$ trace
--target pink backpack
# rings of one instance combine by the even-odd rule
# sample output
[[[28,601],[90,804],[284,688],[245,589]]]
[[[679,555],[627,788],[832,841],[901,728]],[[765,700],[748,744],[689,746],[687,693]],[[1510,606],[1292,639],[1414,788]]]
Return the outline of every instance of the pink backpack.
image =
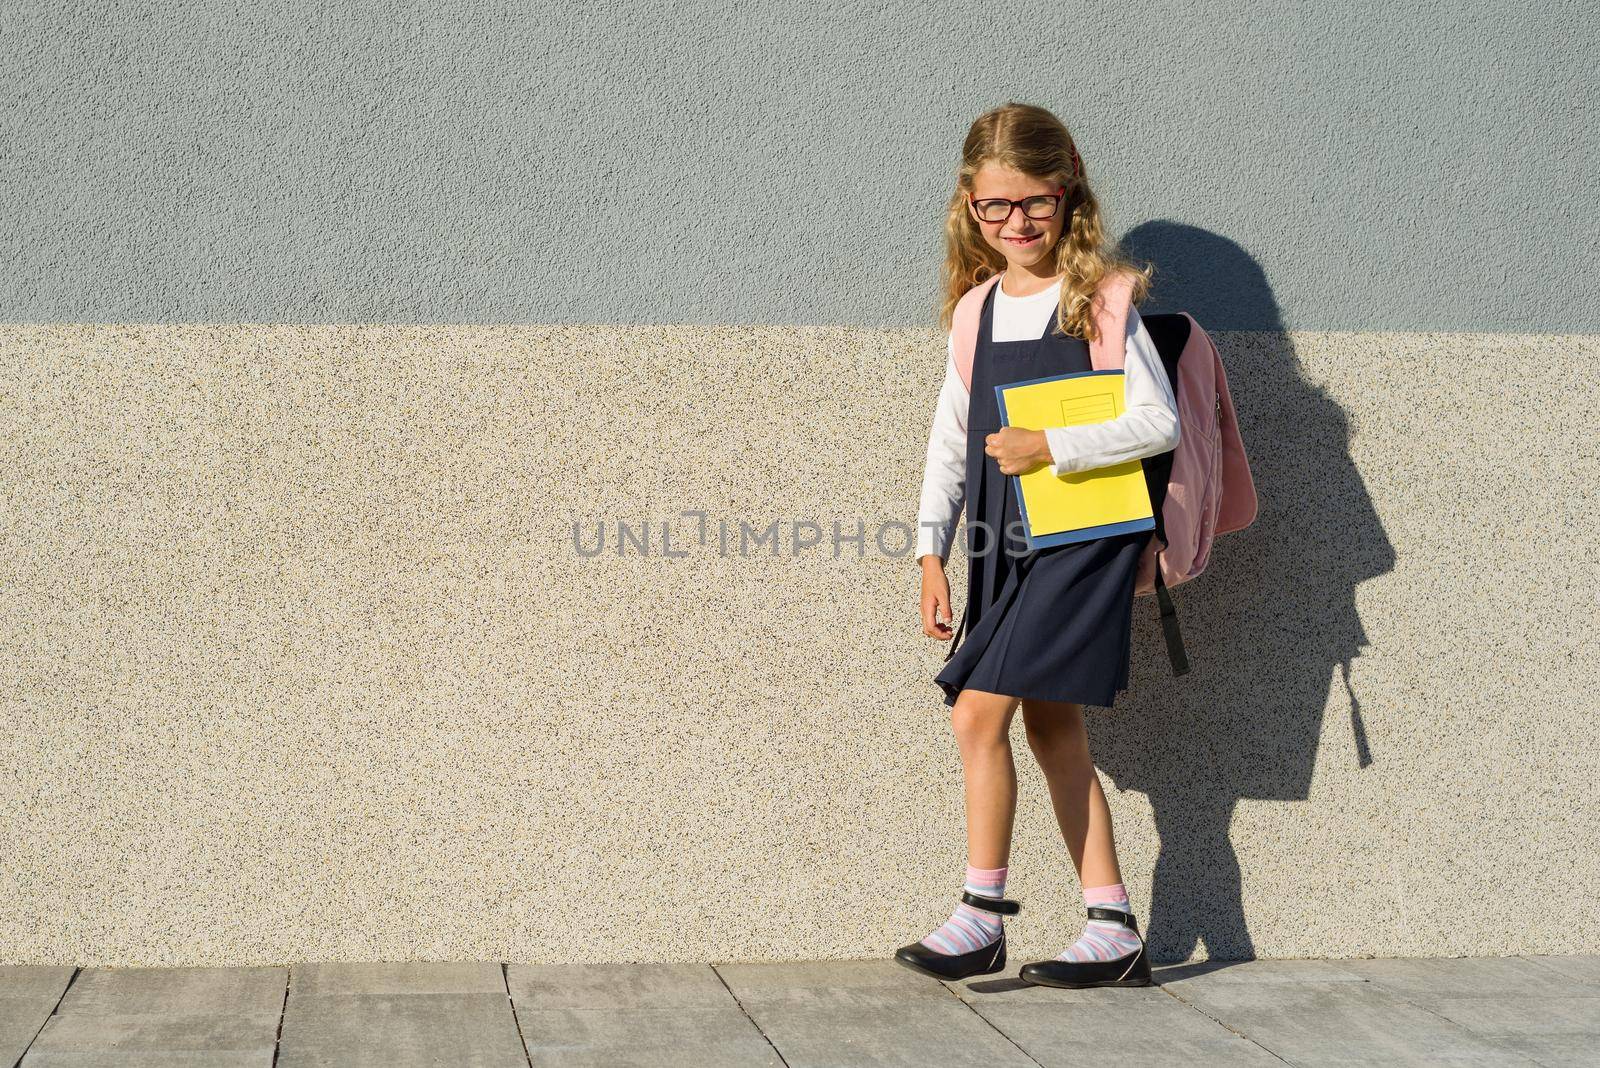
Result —
[[[1175,675],[1186,674],[1189,666],[1169,588],[1190,580],[1206,569],[1214,536],[1249,526],[1257,514],[1257,498],[1220,356],[1212,340],[1186,311],[1170,318],[1186,320],[1187,338],[1177,356],[1161,354],[1172,383],[1180,419],[1180,443],[1171,453],[1145,458],[1148,474],[1158,472],[1170,456],[1170,472],[1156,532],[1141,558],[1135,584],[1136,595],[1157,595],[1168,653]],[[1122,369],[1132,281],[1115,273],[1103,283],[1095,300],[1099,340],[1089,343],[1091,363],[1095,370]],[[953,334],[954,361],[961,380],[969,391],[981,312],[988,290],[1000,280],[997,273],[964,293],[954,311]]]

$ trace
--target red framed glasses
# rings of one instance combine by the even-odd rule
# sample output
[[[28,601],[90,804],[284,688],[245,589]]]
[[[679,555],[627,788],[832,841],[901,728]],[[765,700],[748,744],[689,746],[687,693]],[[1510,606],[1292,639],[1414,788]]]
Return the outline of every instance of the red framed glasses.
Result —
[[[1056,194],[1038,195],[1018,200],[1010,200],[1003,198],[988,198],[974,201],[970,193],[966,196],[970,206],[980,220],[992,223],[1002,223],[1006,221],[1015,207],[1021,207],[1026,218],[1037,220],[1045,220],[1055,217],[1065,193],[1064,184]]]

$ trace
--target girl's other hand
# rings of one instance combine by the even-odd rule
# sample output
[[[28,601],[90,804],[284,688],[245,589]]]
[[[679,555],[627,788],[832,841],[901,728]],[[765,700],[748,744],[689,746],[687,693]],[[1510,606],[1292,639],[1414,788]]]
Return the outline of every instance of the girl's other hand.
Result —
[[[996,460],[1001,472],[1007,475],[1022,474],[1044,463],[1049,463],[1053,460],[1045,433],[1041,430],[1031,430],[1019,427],[1003,427],[998,431],[985,436],[985,453]]]
[[[949,584],[940,558],[934,554],[923,558],[921,593],[921,616],[924,635],[942,640],[949,640],[953,635]]]

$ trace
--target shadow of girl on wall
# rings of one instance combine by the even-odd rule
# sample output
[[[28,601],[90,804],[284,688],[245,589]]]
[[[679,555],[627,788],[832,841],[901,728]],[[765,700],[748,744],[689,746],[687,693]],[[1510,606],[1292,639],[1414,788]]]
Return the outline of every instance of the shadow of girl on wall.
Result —
[[[1349,452],[1346,414],[1325,391],[1305,380],[1263,273],[1253,259],[1235,244],[1204,229],[1153,221],[1125,235],[1121,245],[1131,257],[1157,265],[1144,315],[1187,310],[1213,336],[1223,354],[1259,499],[1258,517],[1249,528],[1220,538],[1207,572],[1175,594],[1192,667],[1187,676],[1171,676],[1152,599],[1140,598],[1134,609],[1135,683],[1128,706],[1086,717],[1096,763],[1119,789],[1143,792],[1150,798],[1161,846],[1154,871],[1148,927],[1153,960],[1189,959],[1202,941],[1211,959],[1247,959],[1256,955],[1243,910],[1240,871],[1229,833],[1238,800],[1302,801],[1308,798],[1326,707],[1342,704],[1328,693],[1335,677],[1342,682],[1350,711],[1348,746],[1360,768],[1371,764],[1357,696],[1350,688],[1350,662],[1368,642],[1354,599],[1359,583],[1392,570],[1396,556]]]

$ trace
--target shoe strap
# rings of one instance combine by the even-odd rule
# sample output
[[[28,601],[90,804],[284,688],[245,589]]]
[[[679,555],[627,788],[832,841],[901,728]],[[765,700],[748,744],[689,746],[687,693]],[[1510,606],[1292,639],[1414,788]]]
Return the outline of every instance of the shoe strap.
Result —
[[[1101,906],[1087,906],[1087,914],[1090,919],[1108,920],[1120,923],[1134,931],[1140,942],[1140,950],[1130,956],[1129,964],[1119,979],[1124,978],[1132,969],[1140,954],[1145,952],[1147,944],[1137,926],[1134,916],[1130,913]]]
[[[967,890],[963,887],[961,901],[973,907],[1001,914],[1017,914],[1020,909],[1020,903],[1012,899],[990,897],[976,894]]]
[[[1137,922],[1132,914],[1121,910],[1098,906],[1087,906],[1087,914],[1089,918],[1118,922],[1137,932]]]

